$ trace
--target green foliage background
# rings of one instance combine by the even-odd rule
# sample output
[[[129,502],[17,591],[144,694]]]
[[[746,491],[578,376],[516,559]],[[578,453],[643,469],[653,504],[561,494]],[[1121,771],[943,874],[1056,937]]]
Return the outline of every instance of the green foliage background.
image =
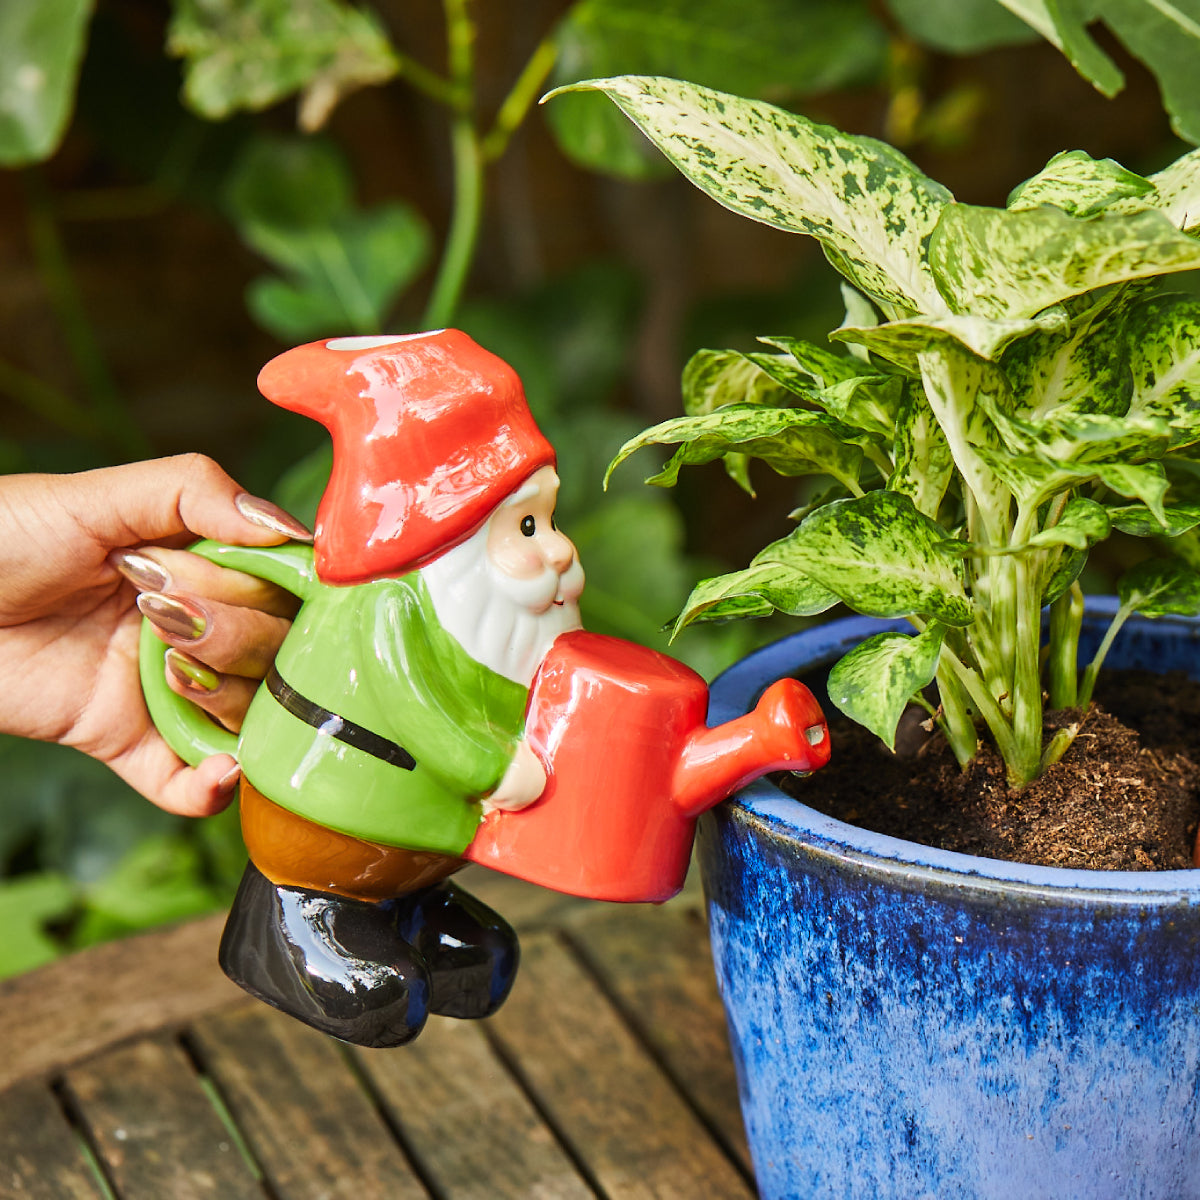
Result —
[[[558,83],[626,73],[667,75],[774,103],[893,142],[965,200],[983,204],[1059,150],[1077,146],[1148,173],[1200,136],[1200,93],[1187,74],[1200,46],[1200,4],[1141,0],[888,0],[523,0],[349,3],[333,0],[4,0],[0,19],[0,470],[70,470],[194,448],[211,453],[246,485],[310,516],[328,461],[321,429],[263,403],[252,386],[259,365],[289,344],[322,336],[456,324],[514,364],[563,465],[562,524],[576,539],[588,573],[587,626],[658,645],[696,578],[728,567],[786,529],[780,515],[810,500],[785,481],[754,481],[782,503],[751,505],[707,467],[668,496],[622,471],[602,498],[603,465],[641,427],[679,413],[679,371],[693,349],[710,344],[749,348],[763,327],[817,338],[840,318],[841,298],[810,249],[729,216],[685,186],[601,95],[570,94],[538,109],[536,99]],[[158,812],[98,765],[69,750],[0,740],[0,909],[6,919],[0,974],[26,969],[79,945],[221,906],[243,866],[234,815],[191,823]],[[735,625],[686,633],[672,650],[709,676],[772,630]]]

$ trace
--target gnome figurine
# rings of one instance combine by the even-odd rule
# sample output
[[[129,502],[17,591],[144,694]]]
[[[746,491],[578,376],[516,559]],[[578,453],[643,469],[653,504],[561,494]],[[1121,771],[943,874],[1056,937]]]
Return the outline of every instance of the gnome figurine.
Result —
[[[467,858],[566,891],[609,899],[663,900],[682,885],[696,815],[751,778],[772,769],[811,770],[829,758],[825,721],[806,688],[790,679],[770,690],[754,713],[711,731],[703,725],[708,693],[702,679],[674,660],[628,643],[582,632],[577,602],[585,581],[574,546],[553,522],[559,482],[552,448],[535,425],[514,370],[458,331],[403,336],[342,338],[300,346],[272,360],[259,375],[260,390],[273,403],[323,422],[335,443],[331,478],[319,506],[313,546],[249,548],[200,543],[195,552],[278,583],[303,599],[302,607],[237,736],[220,731],[162,683],[162,645],[144,630],[142,674],[151,714],[172,747],[191,763],[219,750],[236,754],[242,769],[240,819],[250,860],[221,941],[220,965],[244,989],[326,1033],[363,1046],[397,1046],[417,1035],[429,1012],[463,1018],[486,1017],[505,1000],[518,967],[517,939],[503,919],[448,880]]]

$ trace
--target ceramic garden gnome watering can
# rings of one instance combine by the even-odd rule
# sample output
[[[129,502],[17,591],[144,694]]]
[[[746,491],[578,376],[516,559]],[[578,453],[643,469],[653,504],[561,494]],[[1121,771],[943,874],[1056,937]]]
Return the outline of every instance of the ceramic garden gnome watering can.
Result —
[[[415,1036],[429,1011],[462,1017],[487,1016],[506,997],[518,963],[515,937],[502,919],[446,879],[468,860],[565,892],[606,900],[662,901],[683,886],[696,816],[757,776],[772,770],[811,771],[828,761],[825,719],[807,689],[792,679],[770,687],[752,714],[713,729],[706,728],[707,685],[676,660],[634,644],[581,631],[577,603],[584,579],[572,544],[553,524],[558,482],[553,451],[534,423],[515,372],[460,332],[444,330],[400,337],[343,338],[301,346],[268,363],[258,381],[267,399],[325,423],[335,443],[331,477],[318,510],[313,547],[246,548],[200,542],[196,554],[272,581],[299,596],[303,605],[236,738],[169,689],[163,675],[163,647],[147,625],[142,636],[142,681],[154,721],[176,752],[193,764],[218,751],[235,754],[242,768],[241,821],[250,861],[222,940],[221,966],[249,992],[338,1037],[367,1046],[397,1045]]]

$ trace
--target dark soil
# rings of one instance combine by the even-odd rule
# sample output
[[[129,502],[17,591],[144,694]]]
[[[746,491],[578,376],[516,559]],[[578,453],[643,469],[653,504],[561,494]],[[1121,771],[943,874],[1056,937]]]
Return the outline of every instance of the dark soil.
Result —
[[[924,844],[991,858],[1055,866],[1126,870],[1164,870],[1190,867],[1200,816],[1200,686],[1178,673],[1164,676],[1142,671],[1109,672],[1070,750],[1041,778],[1017,793],[1007,789],[1002,761],[988,745],[964,774],[941,737],[921,730],[922,711],[914,709],[904,717],[895,755],[859,726],[839,717],[830,721],[834,757],[820,773],[789,788],[803,802],[848,823]],[[1080,718],[1078,711],[1048,714],[1047,732]]]

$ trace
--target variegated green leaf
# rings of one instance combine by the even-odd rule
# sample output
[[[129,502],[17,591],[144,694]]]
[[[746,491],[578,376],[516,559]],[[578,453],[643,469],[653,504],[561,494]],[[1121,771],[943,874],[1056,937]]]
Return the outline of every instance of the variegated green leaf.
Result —
[[[972,622],[972,608],[963,588],[962,567],[957,557],[945,549],[946,531],[919,512],[907,496],[887,491],[875,491],[855,499],[833,502],[810,514],[793,533],[764,550],[756,559],[791,566],[838,595],[848,606],[865,615],[886,617],[918,614],[935,617],[948,625],[964,626]]]
[[[1007,520],[1009,505],[1006,483],[994,468],[994,459],[985,455],[985,451],[999,446],[999,438],[988,410],[1003,409],[1007,382],[997,366],[965,351],[952,339],[946,338],[938,349],[924,352],[918,357],[926,398],[949,447],[956,469],[978,508],[986,536],[993,541],[1000,541],[1002,524]]]
[[[686,414],[699,415],[735,403],[786,406],[793,402],[792,394],[746,355],[734,350],[700,350],[695,353],[685,366],[682,379],[683,404]],[[747,454],[731,452],[723,456],[723,463],[730,478],[749,495],[756,495],[749,474],[749,458]]]
[[[802,339],[783,336],[759,337],[760,342],[773,346],[789,355],[799,369],[809,375],[818,387],[829,387],[856,377],[878,374],[860,360],[853,357],[837,353]]]
[[[701,581],[690,594],[674,626],[672,637],[692,622],[720,620],[736,617],[766,616],[775,611],[795,616],[808,616],[824,612],[839,601],[836,595],[793,567],[769,561],[756,562],[744,570]]]
[[[873,732],[890,748],[894,749],[895,733],[901,716],[912,698],[932,681],[936,673],[945,630],[934,621],[926,630],[915,636],[894,632],[878,634],[866,640],[841,659],[829,672],[828,695],[831,702],[847,716]]]
[[[1102,413],[1057,413],[1040,421],[1032,421],[996,414],[992,417],[1002,425],[1006,443],[1017,448],[1017,452],[1035,454],[1053,466],[1063,465],[1085,471],[1090,463],[1109,463],[1115,460],[1136,462],[1159,457],[1168,446],[1169,432],[1165,422],[1138,414],[1125,417],[1116,417]]]
[[[1132,387],[1124,341],[1124,323],[1128,310],[1138,297],[1137,287],[1107,290],[1097,301],[1055,327],[1042,328],[1008,346],[1001,361],[1010,384],[1012,411],[1036,422],[1058,415],[1101,412],[1120,415],[1127,411]]]
[[[830,335],[832,340],[860,345],[872,353],[914,374],[919,373],[918,358],[926,350],[952,342],[979,358],[994,361],[1011,344],[1034,334],[1060,332],[1067,327],[1067,315],[1059,309],[1052,309],[1031,319],[1008,320],[950,314],[901,320],[865,327],[841,326]]]
[[[1170,427],[1172,445],[1183,445],[1200,440],[1200,299],[1181,295],[1165,295],[1144,300],[1131,311],[1127,325],[1129,365],[1132,377],[1132,392],[1128,412],[1162,420]]]
[[[1043,607],[1049,606],[1062,597],[1077,579],[1088,561],[1088,551],[1064,548],[1057,558],[1048,565],[1048,577],[1043,585],[1041,603]]]
[[[777,228],[817,237],[834,266],[854,285],[890,308],[911,312],[943,308],[924,258],[924,243],[951,195],[892,147],[870,138],[848,135],[764,103],[747,100],[675,80],[641,75],[585,81],[563,90],[599,90],[611,98],[690,181],[721,204],[742,215]]]
[[[853,443],[857,432],[825,414],[804,410],[733,405],[703,415],[673,419],[651,428],[625,444],[611,464],[605,481],[616,467],[635,451],[651,444],[677,444],[681,446],[661,472],[646,481],[661,486],[673,486],[683,465],[708,463],[733,451],[761,459],[782,475],[827,474],[845,483],[856,480],[862,463],[862,451]]]
[[[1109,507],[1107,511],[1113,527],[1129,535],[1141,537],[1165,536],[1177,537],[1200,525],[1200,503],[1174,504],[1164,509],[1165,524],[1146,506],[1142,504]]]
[[[1002,319],[1029,317],[1068,298],[1109,285],[1200,267],[1200,242],[1180,232],[1159,212],[1147,211],[1125,215],[1104,215],[1084,221],[1047,207],[1026,211],[1012,211],[956,204],[945,206],[929,242],[929,261],[948,307],[955,313]]]
[[[1117,463],[1095,464],[1090,468],[1098,479],[1112,491],[1127,498],[1135,498],[1144,502],[1151,511],[1165,522],[1165,511],[1163,501],[1169,484],[1162,466],[1157,461],[1140,464],[1121,464]]]
[[[1041,205],[1050,205],[1075,217],[1086,218],[1102,211],[1119,201],[1154,193],[1155,185],[1143,177],[1135,174],[1111,159],[1096,160],[1081,149],[1057,154],[1043,170],[1014,189],[1007,200],[1008,209],[1016,211],[1035,208]]]
[[[815,402],[840,421],[857,429],[878,435],[890,444],[893,439],[898,414],[904,400],[905,382],[900,376],[874,376],[868,375],[841,381],[821,390],[814,398]]]
[[[692,416],[701,415],[730,404],[787,405],[790,401],[789,391],[749,357],[739,351],[702,349],[693,354],[685,366],[682,378],[683,405],[685,413]]]
[[[1037,505],[1065,490],[1098,481],[1120,495],[1141,500],[1155,513],[1161,513],[1168,482],[1161,465],[1155,462],[1140,464],[1101,463],[1079,464],[1055,464],[1037,456],[980,448],[976,453],[1024,506]]]
[[[1149,178],[1155,189],[1151,195],[1134,200],[1125,201],[1115,207],[1124,211],[1134,211],[1141,208],[1155,208],[1162,212],[1172,224],[1186,232],[1193,232],[1200,227],[1200,150],[1193,150]]]
[[[893,453],[894,471],[887,483],[888,489],[907,495],[922,514],[935,520],[954,471],[954,464],[946,438],[937,422],[921,389],[911,386],[897,415]]]
[[[1086,549],[1109,536],[1111,525],[1109,511],[1102,505],[1086,497],[1074,497],[1068,502],[1056,524],[1036,534],[1029,539],[1028,545],[1037,547],[1068,546],[1077,550]]]
[[[1122,604],[1145,616],[1154,617],[1171,614],[1192,616],[1200,613],[1200,573],[1175,558],[1142,562],[1121,576],[1118,585],[1118,591]]]

